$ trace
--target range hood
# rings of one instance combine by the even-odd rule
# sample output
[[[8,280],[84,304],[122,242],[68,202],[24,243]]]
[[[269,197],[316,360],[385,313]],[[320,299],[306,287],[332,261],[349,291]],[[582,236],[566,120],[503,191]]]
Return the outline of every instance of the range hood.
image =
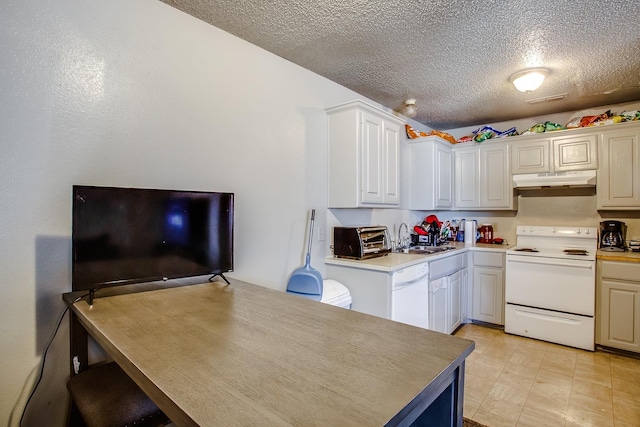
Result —
[[[551,173],[525,174],[513,175],[513,182],[514,188],[523,189],[532,189],[548,187],[592,187],[596,185],[596,170],[588,170],[586,171],[572,171]]]

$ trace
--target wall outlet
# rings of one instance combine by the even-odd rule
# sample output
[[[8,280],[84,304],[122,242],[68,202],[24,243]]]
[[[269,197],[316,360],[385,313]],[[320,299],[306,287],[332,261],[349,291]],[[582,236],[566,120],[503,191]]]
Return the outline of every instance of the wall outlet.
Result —
[[[317,241],[320,242],[324,241],[325,239],[325,231],[324,227],[318,227],[317,232]]]

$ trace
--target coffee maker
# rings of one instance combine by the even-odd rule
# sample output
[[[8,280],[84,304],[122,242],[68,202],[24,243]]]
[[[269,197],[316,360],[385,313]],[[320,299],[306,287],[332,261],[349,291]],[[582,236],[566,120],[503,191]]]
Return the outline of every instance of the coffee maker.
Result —
[[[608,251],[625,251],[625,245],[626,225],[624,222],[613,220],[600,222],[600,237],[599,241],[601,250]]]

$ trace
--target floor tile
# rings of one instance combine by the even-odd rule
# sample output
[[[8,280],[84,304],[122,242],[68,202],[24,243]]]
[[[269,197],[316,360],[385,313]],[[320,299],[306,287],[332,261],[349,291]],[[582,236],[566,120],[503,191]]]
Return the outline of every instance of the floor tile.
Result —
[[[566,418],[566,409],[562,410],[554,410],[544,406],[533,406],[526,405],[519,418],[516,425],[519,427],[555,427],[564,426]]]
[[[491,427],[512,426],[525,427],[534,426],[538,427],[553,426],[586,427],[591,426],[640,427],[640,359],[602,351],[592,352],[507,334],[498,329],[468,324],[459,329],[460,336],[476,341],[476,350],[469,359],[465,376],[465,392],[464,415]]]
[[[640,426],[640,401],[636,395],[632,398],[618,398],[613,401],[613,413],[616,426],[620,424],[626,424]]]

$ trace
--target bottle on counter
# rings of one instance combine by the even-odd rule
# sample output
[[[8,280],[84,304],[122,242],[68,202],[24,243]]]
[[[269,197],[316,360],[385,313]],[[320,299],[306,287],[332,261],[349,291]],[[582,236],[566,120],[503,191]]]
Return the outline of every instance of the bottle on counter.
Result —
[[[492,224],[482,224],[479,229],[479,238],[478,243],[493,243],[493,229]]]
[[[465,220],[464,218],[459,221],[458,229],[456,237],[456,241],[460,242],[464,242],[464,234],[465,224]]]

